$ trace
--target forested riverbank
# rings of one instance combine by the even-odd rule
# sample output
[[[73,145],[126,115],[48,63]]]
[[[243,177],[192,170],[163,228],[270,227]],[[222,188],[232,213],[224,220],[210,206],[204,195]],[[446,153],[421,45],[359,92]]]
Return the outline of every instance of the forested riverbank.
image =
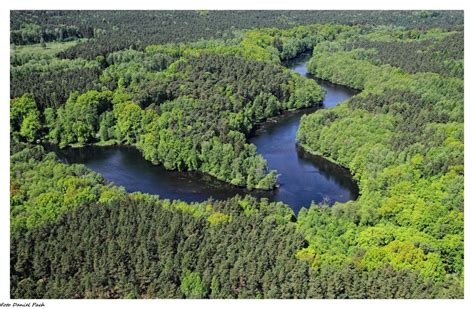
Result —
[[[404,39],[390,32],[378,31],[365,35],[358,35],[339,41],[322,43],[317,46],[308,65],[309,71],[318,77],[364,90],[345,103],[331,110],[322,110],[302,119],[298,140],[307,149],[328,157],[348,167],[359,181],[361,194],[359,200],[335,207],[325,220],[336,222],[341,234],[351,237],[334,237],[334,224],[317,224],[321,215],[316,208],[299,215],[299,221],[305,227],[310,246],[300,253],[316,267],[325,262],[334,263],[335,257],[340,256],[336,263],[346,260],[356,260],[370,270],[386,263],[400,269],[420,270],[421,275],[438,280],[449,276],[462,281],[463,267],[463,127],[463,80],[458,78],[459,71],[447,68],[462,68],[462,47],[462,33],[428,32],[421,37]],[[424,46],[425,53],[415,65],[412,59],[397,55],[408,46]],[[386,65],[386,53],[372,46],[386,46],[392,50],[391,58],[400,63],[400,67]],[[439,72],[441,66],[446,67],[445,71]],[[446,44],[456,50],[451,52]]]
[[[111,45],[115,30],[90,23],[93,35],[67,14],[57,18],[70,28],[61,38],[89,37],[87,41],[64,50],[59,54],[24,54],[11,57],[11,147],[10,152],[11,298],[463,298],[464,277],[463,46],[463,13],[420,12],[368,13],[367,18],[341,14],[338,18],[360,21],[349,25],[301,23],[293,28],[287,20],[275,28],[257,28],[235,32],[230,36],[201,40],[194,33],[183,35],[180,42],[135,42],[131,34]],[[176,170],[196,170],[239,187],[269,189],[277,184],[277,171],[268,171],[267,163],[246,138],[257,123],[286,111],[320,104],[324,94],[320,85],[283,67],[282,62],[313,48],[309,72],[322,79],[363,90],[344,104],[303,117],[297,138],[299,144],[350,169],[360,186],[360,198],[331,206],[314,204],[295,215],[285,204],[248,196],[194,203],[163,199],[152,195],[128,192],[81,165],[65,165],[35,142],[52,142],[62,147],[112,143],[133,145],[151,162]],[[56,21],[43,25],[32,11],[20,17],[38,26],[14,26],[13,30],[33,34],[12,36],[20,43],[38,43],[38,33],[55,42],[62,34],[46,32]]]
[[[276,184],[276,172],[267,170],[265,159],[257,154],[255,148],[247,143],[245,137],[256,123],[287,110],[313,106],[323,99],[323,90],[312,80],[303,78],[280,65],[280,57],[285,58],[290,47],[295,55],[320,41],[335,37],[339,33],[352,30],[344,26],[313,25],[286,30],[268,29],[246,31],[243,38],[229,41],[212,41],[186,45],[164,45],[148,46],[144,51],[126,50],[110,54],[107,58],[87,63],[101,72],[99,77],[90,86],[95,89],[79,94],[73,89],[84,89],[84,84],[70,84],[71,95],[66,100],[53,91],[44,93],[44,88],[36,89],[41,83],[36,77],[51,79],[51,85],[55,85],[54,77],[49,71],[70,73],[71,65],[77,62],[84,66],[83,60],[33,59],[19,66],[12,66],[12,95],[30,92],[12,101],[13,110],[11,116],[13,137],[19,140],[33,141],[39,139],[58,144],[62,147],[98,142],[107,143],[131,144],[140,149],[147,160],[170,169],[200,171],[237,186],[260,189],[272,189]],[[14,80],[32,72],[32,83],[19,83]],[[277,40],[281,46],[273,46]],[[72,69],[75,77],[79,73]]]
[[[256,146],[257,151],[267,162],[268,168],[278,172],[278,186],[273,190],[252,190],[227,184],[201,172],[177,171],[166,170],[160,165],[154,165],[144,159],[141,152],[136,150],[133,146],[121,145],[108,145],[108,141],[100,142],[100,146],[73,147],[61,148],[51,144],[44,144],[47,150],[54,151],[62,162],[83,164],[100,174],[117,185],[122,186],[129,192],[139,192],[159,195],[161,198],[178,199],[188,202],[201,202],[210,198],[219,199],[227,199],[238,194],[242,196],[249,194],[258,198],[264,197],[272,201],[280,201],[285,203],[297,214],[301,208],[324,202],[329,205],[358,198],[357,184],[353,180],[349,171],[320,157],[310,155],[294,145],[301,115],[312,113],[319,108],[329,108],[344,101],[356,93],[353,89],[317,80],[326,93],[321,106],[287,111],[257,124],[247,136],[247,142]],[[305,66],[311,53],[303,53],[303,55],[283,64],[288,68],[307,78]]]
[[[11,213],[12,217],[11,256],[11,298],[267,298],[440,298],[459,297],[462,290],[458,283],[452,279],[437,281],[419,276],[416,271],[398,270],[388,264],[372,270],[367,270],[352,262],[336,265],[327,263],[316,269],[295,253],[308,247],[304,231],[290,209],[282,203],[270,203],[250,197],[190,204],[178,201],[162,200],[155,196],[137,193],[128,194],[122,189],[104,184],[103,178],[79,165],[66,165],[57,161],[52,153],[47,154],[38,146],[16,146],[12,150]],[[325,220],[331,220],[326,207],[323,212]],[[51,208],[55,203],[59,208]]]

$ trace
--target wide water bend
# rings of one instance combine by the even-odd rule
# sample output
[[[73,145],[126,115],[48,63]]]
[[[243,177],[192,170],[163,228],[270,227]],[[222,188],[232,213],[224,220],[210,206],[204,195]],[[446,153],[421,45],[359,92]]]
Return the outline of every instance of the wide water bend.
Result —
[[[347,170],[323,158],[309,154],[295,144],[296,135],[302,115],[312,113],[319,108],[311,108],[292,112],[286,112],[257,126],[249,141],[257,146],[257,150],[267,160],[270,169],[276,169],[279,173],[279,188],[271,192],[251,191],[224,183],[209,176],[193,172],[166,171],[162,166],[156,166],[145,160],[137,149],[127,146],[109,146],[105,147],[93,146],[62,149],[52,148],[64,163],[80,163],[101,174],[107,179],[131,192],[139,191],[159,195],[163,198],[180,199],[189,202],[206,200],[210,197],[217,199],[224,199],[239,194],[249,194],[259,197],[266,197],[272,201],[281,201],[289,205],[296,213],[303,207],[308,207],[312,201],[318,203],[324,200],[331,204],[337,201],[343,202],[357,198],[358,188]],[[327,91],[323,103],[323,108],[331,108],[357,93],[352,89],[316,79],[319,84]],[[306,65],[310,55],[305,54],[285,64],[289,68],[306,77],[314,78],[307,74]]]

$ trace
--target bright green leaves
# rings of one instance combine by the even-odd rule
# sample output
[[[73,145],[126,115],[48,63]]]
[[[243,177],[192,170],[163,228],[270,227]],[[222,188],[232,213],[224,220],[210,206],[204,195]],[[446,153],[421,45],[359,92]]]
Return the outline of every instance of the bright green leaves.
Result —
[[[98,175],[79,165],[65,165],[58,163],[54,155],[46,155],[40,146],[36,148],[26,148],[12,155],[11,160],[12,187],[11,196],[11,229],[13,236],[17,234],[55,220],[62,214],[72,210],[78,206],[95,202],[107,189],[103,184],[103,179]]]
[[[278,52],[272,45],[273,38],[270,35],[258,30],[250,30],[245,32],[244,37],[241,42],[242,50],[243,48],[242,55],[251,59],[266,61],[270,61],[279,62]]]
[[[41,127],[40,118],[39,120],[40,115],[35,101],[31,94],[26,94],[21,97],[11,100],[10,113],[10,122],[11,134],[14,135],[18,132],[20,136],[29,142],[33,142],[36,138]]]
[[[100,117],[99,130],[98,134],[99,134],[100,141],[105,142],[109,140],[114,139],[116,135],[114,125],[115,125],[114,116],[112,112],[108,111],[103,113]]]
[[[275,186],[277,183],[277,178],[278,176],[276,171],[274,170],[272,170],[258,182],[255,188],[258,189],[267,189],[275,187]]]
[[[132,102],[121,104],[115,104],[113,110],[114,115],[116,119],[116,134],[118,138],[119,142],[124,142],[128,144],[134,144],[138,139],[142,132],[141,121],[143,112],[141,108],[136,104]]]
[[[422,276],[436,280],[442,280],[446,274],[444,267],[439,255],[434,253],[425,254],[422,249],[414,246],[411,242],[395,240],[386,246],[371,248],[365,253],[362,263],[368,270],[372,270],[379,268],[388,264],[395,269],[409,269],[419,271]]]
[[[203,285],[201,277],[198,273],[194,272],[186,271],[185,273],[184,271],[184,276],[181,281],[180,289],[183,294],[184,294],[186,298],[202,298],[206,295],[206,290],[204,286]]]
[[[39,120],[39,116],[37,112],[33,112],[26,115],[26,116],[23,120],[20,130],[20,135],[25,138],[28,142],[33,142],[35,139],[37,135],[37,131],[41,128],[41,125]]]
[[[301,213],[297,222],[311,245],[299,253],[298,258],[310,262],[314,269],[322,269],[326,265],[340,265],[340,260],[334,257],[341,255],[348,261],[370,271],[378,271],[389,266],[394,269],[415,271],[423,277],[442,282],[453,276],[462,276],[463,237],[463,113],[462,80],[431,73],[408,74],[397,68],[371,61],[378,54],[374,50],[355,48],[361,44],[363,35],[355,35],[351,39],[332,42],[323,42],[316,47],[308,66],[310,72],[321,78],[364,90],[348,102],[328,111],[323,110],[302,118],[297,140],[310,151],[324,155],[349,168],[359,181],[360,196],[358,201],[334,206],[332,212],[311,210]],[[393,44],[402,44],[389,35],[383,35],[380,39],[388,42],[370,44],[377,47]],[[386,55],[390,61],[400,61],[400,55],[391,55],[394,51],[390,50]],[[333,257],[326,257],[329,252]]]
[[[24,118],[30,113],[34,113],[37,109],[36,104],[32,95],[30,94],[26,94],[21,97],[11,100],[10,105],[10,124],[14,130],[18,130],[20,128]]]
[[[81,145],[95,141],[97,137],[96,135],[99,130],[99,116],[104,112],[111,108],[112,104],[112,91],[106,91],[100,92],[93,90],[80,95],[76,93],[72,94],[64,106],[57,110],[56,121],[56,130],[55,134],[59,140],[59,145],[63,147],[73,143],[77,143]]]
[[[211,225],[216,225],[222,223],[228,222],[231,220],[231,216],[225,214],[220,212],[215,212],[210,215],[209,214],[208,220]]]
[[[294,91],[288,103],[288,109],[299,108],[304,108],[314,106],[319,104],[323,100],[324,96],[324,92],[323,88],[316,83],[313,79],[306,78],[296,74],[292,74],[292,76],[295,87]]]

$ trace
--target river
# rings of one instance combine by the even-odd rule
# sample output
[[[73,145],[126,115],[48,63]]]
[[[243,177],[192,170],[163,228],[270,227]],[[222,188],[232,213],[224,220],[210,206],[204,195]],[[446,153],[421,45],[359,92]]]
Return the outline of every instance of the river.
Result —
[[[349,171],[321,157],[309,154],[296,145],[296,135],[302,115],[312,113],[319,108],[311,108],[290,112],[286,112],[257,126],[249,140],[257,146],[257,150],[267,161],[270,169],[276,169],[279,174],[279,187],[273,191],[250,191],[227,184],[201,173],[169,171],[160,166],[154,165],[144,159],[138,150],[129,146],[110,146],[104,147],[94,146],[60,149],[51,147],[62,161],[68,163],[80,163],[101,174],[106,179],[124,188],[129,192],[139,191],[158,195],[162,198],[177,199],[189,202],[206,200],[210,197],[217,199],[224,199],[239,194],[249,194],[259,197],[266,197],[272,201],[281,201],[289,205],[296,214],[303,207],[308,207],[312,201],[319,203],[326,200],[330,205],[337,201],[343,202],[357,198],[358,188]],[[356,94],[355,90],[316,79],[319,84],[327,91],[323,103],[323,108],[330,108]],[[305,77],[312,78],[306,71],[306,64],[310,55],[305,54],[284,64]]]

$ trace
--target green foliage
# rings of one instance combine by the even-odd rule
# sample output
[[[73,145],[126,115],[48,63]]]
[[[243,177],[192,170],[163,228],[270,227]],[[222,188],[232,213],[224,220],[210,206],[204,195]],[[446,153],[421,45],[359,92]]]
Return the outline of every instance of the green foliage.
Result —
[[[302,119],[297,140],[308,150],[328,157],[349,168],[359,181],[360,197],[357,201],[333,206],[333,210],[312,208],[299,214],[298,223],[309,242],[309,247],[299,251],[298,257],[308,262],[316,270],[355,263],[364,270],[375,271],[388,267],[400,271],[410,270],[439,283],[453,279],[462,282],[463,270],[463,194],[463,80],[450,77],[457,75],[440,69],[432,60],[444,57],[462,58],[458,43],[447,47],[446,42],[460,41],[456,34],[431,31],[408,32],[379,29],[365,35],[356,34],[342,40],[323,43],[316,47],[308,66],[309,71],[319,77],[364,90],[335,109],[319,111]],[[412,48],[421,48],[424,54],[413,63],[403,55]],[[383,63],[399,66],[403,70]]]
[[[37,109],[36,102],[31,94],[26,94],[21,97],[11,100],[10,105],[10,120],[11,130],[18,131],[21,126],[23,121],[25,117],[31,113],[36,113]]]
[[[11,294],[13,298],[27,297],[40,298],[127,298],[329,298],[423,298],[458,297],[463,294],[459,282],[452,280],[440,283],[419,276],[416,270],[387,267],[365,270],[352,264],[324,264],[319,271],[309,268],[307,263],[296,258],[295,252],[308,251],[309,258],[316,252],[307,246],[302,234],[293,222],[291,210],[281,203],[271,203],[248,196],[244,198],[235,197],[226,201],[211,201],[191,205],[177,201],[161,200],[157,197],[140,193],[128,194],[118,187],[105,186],[99,176],[78,165],[68,166],[58,162],[51,154],[45,154],[41,147],[26,147],[16,144],[12,150],[12,191]],[[29,221],[39,215],[43,221],[38,225],[19,227],[18,222]],[[416,254],[404,255],[404,262],[422,258],[418,249],[411,247]],[[347,229],[336,222],[334,235],[326,231],[329,240]],[[372,243],[370,233],[360,238],[361,247]],[[317,223],[316,230],[320,230],[322,222],[331,218],[327,207],[325,218]],[[428,275],[436,274],[436,268],[424,268]],[[44,206],[32,212],[31,203]],[[310,212],[317,212],[318,208],[310,208]],[[421,265],[433,265],[422,260]]]
[[[141,133],[142,128],[141,127],[142,109],[136,104],[132,102],[129,102],[121,104],[115,104],[113,109],[113,113],[115,117],[116,121],[115,127],[117,136],[119,137],[119,141],[122,141],[128,144],[132,144],[136,142]]]
[[[420,38],[415,40],[414,39],[394,40],[392,38],[381,40],[378,33],[372,33],[365,38],[359,38],[352,40],[345,44],[344,49],[348,50],[361,48],[375,51],[366,58],[373,63],[378,64],[389,64],[400,68],[409,73],[426,72],[435,72],[445,76],[463,78],[464,72],[463,68],[464,46],[463,38],[465,33],[459,32],[449,33],[432,31],[427,33],[419,33]],[[407,35],[410,32],[406,31]],[[400,34],[405,36],[405,33]]]
[[[266,162],[245,139],[255,123],[276,115],[284,110],[315,106],[323,99],[323,91],[313,80],[305,79],[274,63],[279,63],[280,52],[272,46],[276,36],[282,40],[297,33],[297,39],[305,46],[341,30],[342,26],[313,26],[307,28],[301,27],[284,31],[274,30],[252,30],[245,32],[242,39],[228,42],[214,41],[184,45],[148,46],[144,52],[129,49],[112,53],[92,66],[105,62],[108,67],[101,73],[100,82],[115,92],[90,90],[81,94],[73,92],[63,106],[58,103],[48,103],[44,111],[44,125],[48,130],[47,139],[64,147],[70,145],[82,145],[95,142],[132,144],[141,150],[145,158],[168,169],[187,170],[198,170],[235,185],[255,189],[271,189],[276,186],[277,172],[267,170]],[[45,63],[32,61],[14,68],[19,72],[37,71],[42,72],[70,70],[69,65],[83,60],[66,60],[48,59]],[[314,29],[327,33],[314,38],[311,34]],[[29,119],[24,135],[35,128]],[[85,62],[86,67],[93,62]]]
[[[201,298],[205,296],[206,294],[206,290],[198,273],[192,272],[186,271],[188,272],[185,272],[184,276],[181,281],[180,289],[183,294],[184,294],[186,298]]]
[[[53,57],[34,54],[34,56],[19,60],[11,59],[11,63],[10,72],[10,95],[12,99],[21,96],[26,93],[32,93],[38,105],[39,110],[42,111],[48,107],[52,107],[56,109],[65,103],[71,92],[76,91],[85,92],[92,89],[99,90],[99,77],[101,70],[99,63],[95,61],[87,61],[83,59],[67,60],[63,60]]]
[[[257,60],[266,61],[278,61],[278,51],[271,46],[273,39],[270,35],[258,30],[250,30],[245,32],[244,36],[241,42],[242,50],[243,48],[242,56]]]
[[[25,138],[28,142],[33,142],[37,136],[37,132],[41,127],[39,120],[39,116],[38,113],[32,112],[34,113],[30,113],[23,119],[20,130],[20,135]]]
[[[35,140],[41,127],[39,118],[39,114],[35,100],[31,94],[26,94],[21,97],[16,99],[11,100],[10,105],[10,130],[12,135],[19,131],[19,135],[27,141],[30,142],[36,141]]]
[[[293,108],[310,107],[315,105],[315,103],[321,102],[324,97],[324,92],[322,88],[312,79],[305,78],[301,76],[297,75],[293,75],[293,79],[295,84],[295,89],[291,96],[288,108],[292,109]]]
[[[53,154],[46,154],[41,146],[26,146],[14,145],[14,152],[11,156],[10,210],[11,220],[11,234],[16,235],[55,220],[61,215],[81,205],[105,198],[106,191],[111,190],[108,194],[118,196],[124,194],[124,190],[116,188],[107,188],[104,181],[100,175],[90,171],[83,166],[75,165],[70,166],[59,164]]]
[[[38,43],[42,37],[46,42],[82,38],[93,38],[61,53],[62,57],[95,59],[95,57],[131,47],[140,49],[151,44],[159,44],[197,41],[202,39],[234,37],[236,30],[269,27],[286,29],[295,25],[307,25],[316,23],[329,24],[362,25],[366,27],[372,25],[384,25],[392,29],[406,28],[413,29],[411,37],[416,37],[418,30],[436,27],[448,29],[462,28],[464,21],[463,11],[332,11],[328,10],[316,11],[306,10],[294,11],[260,11],[212,10],[204,14],[200,11],[185,10],[179,11],[128,11],[124,10],[106,11],[26,11],[12,11],[10,37],[10,43],[21,44]],[[290,37],[282,42],[286,54],[293,54],[300,45],[293,42]],[[324,34],[329,32],[321,30],[312,35],[317,37],[319,32]]]
[[[12,220],[12,297],[61,298],[79,297],[94,298],[121,298],[180,297],[197,298],[252,297],[256,295],[267,297],[304,297],[307,278],[307,266],[293,257],[292,252],[304,245],[302,237],[288,218],[281,217],[280,213],[292,212],[281,204],[262,203],[249,196],[245,199],[254,212],[251,216],[243,214],[239,196],[226,201],[212,201],[192,205],[177,201],[161,200],[157,197],[139,193],[129,194],[118,188],[105,186],[102,178],[79,165],[68,166],[58,162],[51,154],[45,154],[41,147],[26,147],[16,144],[12,150],[11,216]],[[285,278],[289,273],[293,279],[289,282]]]
[[[217,298],[220,293],[220,285],[219,280],[216,276],[212,277],[211,286],[210,285],[211,293],[211,298]]]
[[[209,221],[211,225],[215,225],[221,223],[223,223],[231,221],[231,217],[230,216],[219,212],[215,212],[208,217],[208,221]]]
[[[11,42],[17,44],[30,44],[41,43],[42,46],[47,41],[51,41],[56,40],[60,41],[80,38],[90,36],[91,29],[90,27],[80,29],[75,25],[68,25],[62,24],[53,29],[48,27],[45,29],[37,23],[39,21],[31,22],[24,20],[23,21],[18,28],[11,31]]]
[[[24,64],[25,63],[32,59],[39,58],[43,58],[54,57],[60,52],[64,51],[69,48],[74,46],[82,41],[80,38],[76,40],[67,41],[59,42],[48,42],[46,48],[40,44],[18,45],[11,44],[10,49],[10,63],[15,66]]]
[[[458,298],[463,296],[464,253],[464,179],[463,80],[462,13],[456,12],[275,12],[206,12],[149,12],[163,22],[158,27],[153,18],[137,18],[142,12],[67,13],[39,12],[13,12],[11,41],[18,43],[52,42],[81,37],[96,37],[61,53],[61,57],[94,59],[61,59],[42,53],[11,57],[11,95],[10,120],[12,141],[10,175],[11,261],[11,298],[361,298]],[[30,143],[39,138],[65,146],[98,142],[131,144],[140,149],[146,159],[170,169],[199,171],[247,189],[270,189],[276,185],[277,171],[268,171],[266,161],[246,139],[255,124],[287,110],[318,105],[325,93],[314,81],[290,72],[279,63],[315,47],[307,69],[318,77],[363,90],[344,104],[302,118],[297,140],[306,150],[326,157],[349,168],[359,183],[360,199],[328,207],[319,204],[301,210],[297,218],[286,205],[248,197],[191,204],[139,193],[129,194],[80,165],[64,165],[40,147],[16,143],[22,140]],[[230,32],[218,30],[232,20],[240,20],[239,29],[259,25],[279,27]],[[316,20],[357,24],[361,26],[309,25],[286,29],[293,24],[309,24]],[[155,45],[212,36],[223,38],[183,44]],[[402,25],[419,29],[363,26],[369,20],[371,24]],[[455,30],[425,29],[434,25]],[[175,17],[186,21],[173,24]],[[259,18],[263,14],[273,18]]]
[[[104,142],[115,138],[116,135],[114,126],[115,124],[114,114],[112,112],[108,111],[106,112],[105,112],[100,116],[99,133],[100,140]]]
[[[104,112],[111,107],[112,95],[112,91],[106,91],[100,92],[93,90],[80,95],[77,92],[72,94],[64,106],[59,108],[56,115],[55,124],[50,132],[50,138],[54,141],[58,141],[60,146],[63,147],[74,143],[85,144],[94,141],[99,130],[99,116]]]

